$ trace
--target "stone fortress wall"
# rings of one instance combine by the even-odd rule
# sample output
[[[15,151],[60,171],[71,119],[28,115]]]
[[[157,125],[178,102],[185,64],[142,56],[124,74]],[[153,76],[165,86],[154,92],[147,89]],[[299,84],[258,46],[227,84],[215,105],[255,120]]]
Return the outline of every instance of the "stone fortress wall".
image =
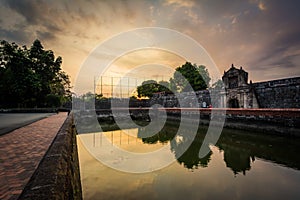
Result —
[[[295,77],[297,78],[289,78],[270,81],[254,83],[253,86],[255,90],[255,94],[260,108],[300,108],[300,77]]]
[[[233,108],[300,108],[300,77],[292,78],[288,78],[254,83],[253,84],[251,80],[248,84],[248,73],[241,68],[239,70],[232,65],[230,69],[226,73],[225,71],[222,78],[225,86],[227,101],[226,107]]]
[[[189,101],[190,98],[194,98],[196,95],[199,107],[209,107],[210,104],[214,105],[220,105],[217,107],[236,108],[300,108],[300,77],[290,78],[253,83],[252,82],[248,83],[248,72],[244,71],[242,67],[239,70],[232,65],[228,71],[224,71],[224,74],[222,78],[225,89],[217,93],[215,89],[213,96],[208,90],[196,91],[194,94],[186,92],[178,94],[176,96],[180,98],[184,105],[179,105],[178,100],[175,95],[165,94],[156,94],[150,101],[150,105],[159,104],[165,107],[195,107]],[[219,103],[212,103],[217,101]]]

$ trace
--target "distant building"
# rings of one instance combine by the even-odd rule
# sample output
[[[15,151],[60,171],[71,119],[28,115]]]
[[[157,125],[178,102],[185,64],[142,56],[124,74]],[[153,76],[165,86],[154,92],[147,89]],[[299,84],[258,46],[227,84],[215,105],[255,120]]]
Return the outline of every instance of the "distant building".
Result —
[[[234,108],[300,108],[300,77],[280,79],[270,81],[253,83],[252,82],[248,83],[248,73],[241,68],[239,69],[235,68],[233,63],[231,67],[228,71],[224,72],[222,79],[224,83],[226,94],[226,98],[225,107]]]
[[[248,72],[244,71],[241,66],[240,69],[235,68],[233,64],[232,64],[231,68],[226,72],[224,72],[222,79],[224,83],[226,94],[226,107],[235,108],[258,108],[259,106],[257,102],[257,101],[254,89],[252,85],[253,84],[248,84]]]
[[[252,81],[248,82],[248,73],[241,66],[238,70],[233,64],[228,71],[224,71],[222,78],[224,84],[225,90],[206,90],[196,91],[195,93],[183,92],[176,95],[173,94],[157,93],[150,99],[150,105],[159,104],[165,107],[210,107],[210,105],[213,107],[242,108],[300,108],[300,77],[280,79],[263,82],[252,83]],[[198,105],[195,105],[195,98],[197,98]]]

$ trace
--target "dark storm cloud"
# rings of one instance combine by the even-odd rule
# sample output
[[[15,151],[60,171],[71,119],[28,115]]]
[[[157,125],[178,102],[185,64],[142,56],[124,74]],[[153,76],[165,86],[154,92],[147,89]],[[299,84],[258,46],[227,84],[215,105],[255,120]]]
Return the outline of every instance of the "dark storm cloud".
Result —
[[[1,39],[30,44],[36,37],[55,46],[60,43],[61,52],[69,52],[73,50],[74,41],[78,41],[77,50],[86,53],[95,44],[113,35],[129,29],[150,26],[155,26],[174,29],[180,32],[188,34],[208,49],[220,67],[233,63],[244,66],[249,70],[255,70],[259,76],[261,71],[283,70],[277,73],[286,73],[286,69],[293,70],[300,75],[300,24],[300,1],[292,0],[191,0],[160,0],[150,1],[120,0],[116,1],[102,0],[60,0],[1,0],[0,5],[0,33]],[[70,58],[77,57],[70,54]],[[71,48],[66,50],[67,45]]]
[[[285,33],[276,38],[273,39],[273,42],[264,48],[264,54],[260,56],[257,57],[259,58],[253,61],[257,63],[257,68],[260,68],[265,69],[263,68],[267,66],[261,66],[261,64],[265,64],[267,60],[268,62],[268,66],[281,66],[286,68],[290,68],[299,67],[299,63],[293,63],[294,58],[300,56],[300,51],[296,52],[290,52],[292,48],[293,49],[300,49],[300,30],[290,33]]]
[[[257,59],[253,58],[254,67],[257,66],[257,68],[276,67],[281,66],[286,69],[289,68],[299,68],[299,63],[293,63],[294,58],[300,56],[298,52],[291,52],[292,48],[294,50],[300,49],[300,25],[299,27],[300,15],[299,9],[300,7],[300,1],[279,1],[274,0],[272,1],[266,1],[266,9],[263,14],[261,19],[263,23],[257,22],[265,27],[259,26],[257,32],[261,27],[264,31],[260,33],[267,42],[263,49],[261,56],[257,56]]]
[[[55,13],[51,14],[49,10],[49,7],[45,1],[37,0],[6,0],[2,2],[4,7],[20,15],[25,19],[25,23],[21,24],[16,24],[13,30],[2,30],[2,32],[6,38],[11,39],[15,41],[22,40],[28,42],[36,37],[40,39],[51,39],[55,38],[55,36],[61,29],[55,22]],[[28,35],[28,26],[35,26],[39,27]]]
[[[2,40],[4,38],[10,41],[13,41],[19,44],[23,44],[25,42],[23,41],[28,41],[29,37],[30,39],[30,34],[26,32],[22,32],[15,30],[7,30],[0,28],[0,35]]]
[[[37,0],[5,0],[4,3],[7,6],[13,10],[20,14],[26,19],[28,23],[33,24],[37,24],[43,15],[42,12],[41,8],[38,6],[42,4],[42,2]]]
[[[55,36],[53,33],[49,32],[46,32],[38,31],[36,32],[37,34],[37,38],[43,38],[45,40],[50,40],[55,38]]]
[[[291,53],[291,50],[300,50],[300,14],[299,10],[300,6],[300,1],[286,0],[288,1],[276,0],[269,1],[265,0],[251,0],[247,1],[231,0],[224,1],[220,0],[213,1],[209,0],[203,0],[200,4],[200,8],[202,15],[208,28],[218,24],[222,31],[216,36],[217,40],[224,41],[224,45],[231,45],[234,52],[235,48],[237,57],[246,52],[239,52],[238,48],[242,43],[246,48],[255,45],[260,47],[248,59],[243,61],[248,63],[254,70],[264,70],[267,68],[277,67],[281,64],[283,68],[299,68],[299,63],[294,62],[295,58],[300,55],[296,53]]]

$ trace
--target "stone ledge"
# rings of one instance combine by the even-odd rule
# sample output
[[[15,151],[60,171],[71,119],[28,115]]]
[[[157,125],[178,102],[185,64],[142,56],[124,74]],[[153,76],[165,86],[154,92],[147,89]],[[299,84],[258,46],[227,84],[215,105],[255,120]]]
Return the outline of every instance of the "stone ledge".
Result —
[[[77,151],[76,136],[76,132],[73,126],[73,117],[71,113],[68,117],[62,126],[38,167],[36,170],[20,196],[19,199],[82,199],[81,185],[80,178],[78,155]]]

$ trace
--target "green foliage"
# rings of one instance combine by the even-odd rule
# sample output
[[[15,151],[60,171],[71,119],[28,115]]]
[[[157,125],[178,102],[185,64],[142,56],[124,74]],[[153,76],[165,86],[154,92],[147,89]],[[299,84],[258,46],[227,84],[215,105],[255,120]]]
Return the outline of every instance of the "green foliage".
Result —
[[[161,81],[158,83],[153,80],[148,80],[143,82],[141,86],[138,86],[137,90],[138,94],[138,97],[152,97],[154,93],[161,92],[169,92],[173,91],[180,92],[187,92],[193,90],[195,91],[207,89],[209,85],[211,79],[208,71],[204,65],[197,66],[196,64],[192,65],[190,62],[186,62],[185,64],[180,67],[176,68],[176,70],[169,82],[165,81]]]
[[[60,57],[55,58],[54,53],[50,50],[44,50],[44,48],[39,40],[35,40],[29,50],[26,46],[19,47],[16,43],[9,43],[3,40],[0,44],[0,107],[33,107],[58,106],[71,98],[70,85],[70,81],[68,75],[64,73],[61,69],[62,58]]]
[[[216,89],[220,89],[224,88],[224,84],[222,80],[218,79],[220,80],[218,80],[214,83],[212,84],[212,88]]]
[[[170,86],[173,91],[183,92],[187,92],[191,90],[197,91],[207,89],[209,85],[208,84],[211,79],[209,75],[208,71],[205,66],[202,65],[198,66],[196,64],[192,65],[190,62],[186,62],[185,64],[180,67],[176,68],[176,72],[174,73],[173,78],[170,79]]]
[[[152,80],[147,80],[142,83],[142,85],[137,87],[138,97],[152,97],[153,95],[153,93],[158,92],[158,85],[156,81]]]
[[[61,104],[60,96],[53,94],[48,94],[46,97],[46,103],[47,107],[59,107]]]
[[[161,81],[158,83],[154,80],[147,80],[142,83],[142,85],[137,87],[138,97],[152,97],[154,93],[161,92],[170,92],[170,90],[168,88],[169,83],[166,81]]]

